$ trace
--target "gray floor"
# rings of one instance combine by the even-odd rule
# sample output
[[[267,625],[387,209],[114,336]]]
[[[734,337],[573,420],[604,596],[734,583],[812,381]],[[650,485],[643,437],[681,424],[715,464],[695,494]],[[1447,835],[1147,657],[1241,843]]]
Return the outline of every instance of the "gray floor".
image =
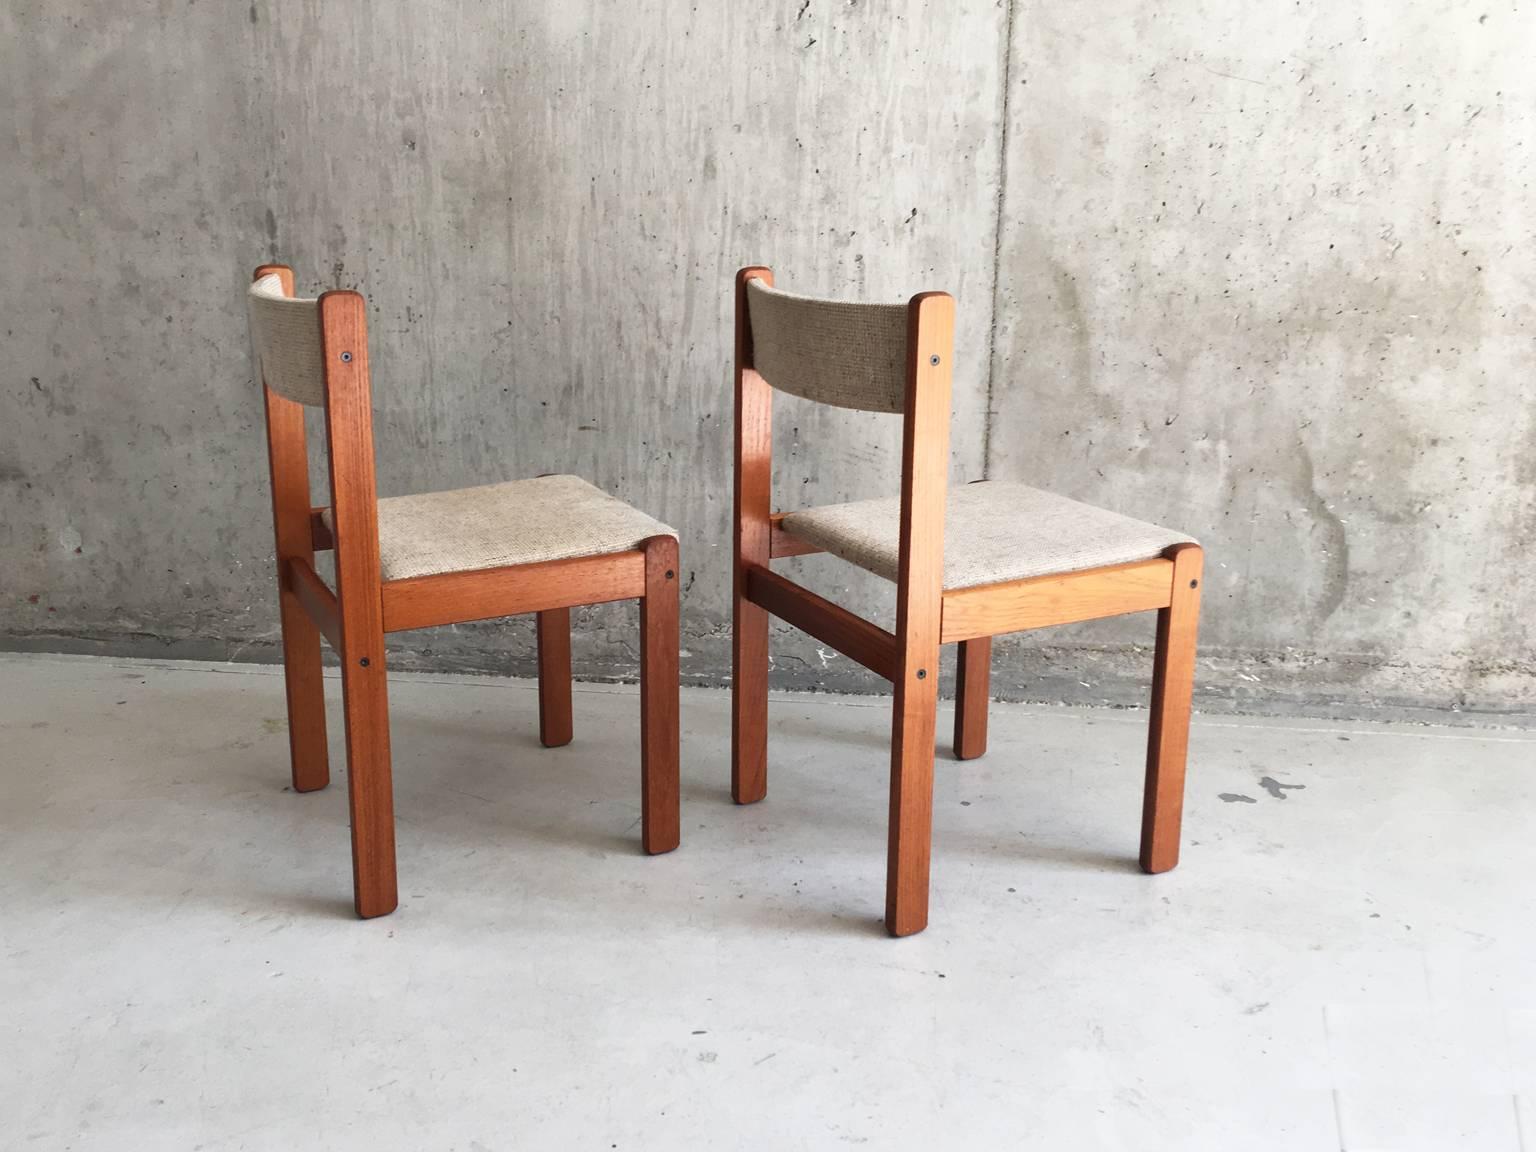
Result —
[[[540,750],[532,685],[512,680],[400,677],[392,685],[402,903],[395,916],[363,924],[350,916],[344,777],[311,797],[288,793],[281,680],[275,669],[38,656],[0,658],[0,1146],[45,1149],[790,1149],[794,1148],[1514,1150],[1536,1142],[1536,842],[1531,833],[1536,735],[1411,727],[1196,719],[1183,866],[1155,879],[1134,870],[1144,714],[995,705],[989,757],[939,763],[932,928],[899,942],[881,932],[888,703],[864,698],[778,697],[772,708],[770,799],[749,809],[729,803],[727,695],[684,693],[683,848],[659,859],[638,852],[637,700],[632,689],[578,687],[574,745]]]

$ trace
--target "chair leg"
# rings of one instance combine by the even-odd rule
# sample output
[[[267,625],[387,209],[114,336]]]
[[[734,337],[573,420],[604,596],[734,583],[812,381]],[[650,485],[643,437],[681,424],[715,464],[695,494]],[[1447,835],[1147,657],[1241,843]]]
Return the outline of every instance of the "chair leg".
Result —
[[[732,734],[732,797],[737,804],[749,804],[762,800],[766,794],[769,615],[766,610],[747,600],[739,588],[736,593],[733,617]]]
[[[909,674],[896,684],[891,753],[892,759],[886,907],[885,925],[892,936],[907,936],[924,930],[928,916],[937,699],[937,648],[925,667],[926,675],[920,680]]]
[[[1141,868],[1151,874],[1173,869],[1178,863],[1188,737],[1192,699],[1203,553],[1197,545],[1179,545],[1165,553],[1174,561],[1173,596],[1170,606],[1159,611],[1158,619],[1140,858]]]
[[[295,597],[285,589],[279,594],[291,766],[292,787],[297,793],[324,789],[329,784],[329,772],[320,635],[318,628]]]
[[[546,747],[557,747],[569,744],[573,737],[570,613],[568,608],[537,612],[536,617],[540,741]]]
[[[656,536],[645,542],[646,591],[640,605],[641,648],[642,770],[642,839],[644,850],[650,854],[666,853],[678,847],[680,836],[679,759],[679,651],[678,542],[673,536]]]
[[[980,637],[958,643],[956,670],[956,697],[954,731],[954,750],[957,758],[963,760],[978,758],[985,753],[987,744],[988,707],[990,700],[990,675],[991,637]]]
[[[364,919],[392,913],[398,903],[386,672],[383,654],[383,638],[381,633],[367,649],[378,654],[364,666],[356,659],[343,659],[343,689],[356,913]]]

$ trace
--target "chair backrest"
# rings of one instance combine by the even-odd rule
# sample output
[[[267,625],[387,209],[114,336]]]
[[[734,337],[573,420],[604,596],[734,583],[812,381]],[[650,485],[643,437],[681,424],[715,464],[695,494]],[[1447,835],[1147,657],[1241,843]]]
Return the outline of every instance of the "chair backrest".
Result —
[[[778,291],[759,278],[747,281],[747,306],[754,368],[774,388],[809,400],[852,409],[885,413],[903,413],[907,382],[910,308],[907,304],[855,303],[821,299]]]
[[[278,560],[282,566],[297,561],[312,569],[316,518],[311,510],[304,405],[323,407],[331,496],[331,545],[335,551],[336,587],[346,634],[348,627],[372,635],[364,616],[378,611],[379,547],[365,299],[354,291],[330,291],[313,300],[293,297],[293,270],[276,264],[259,266],[247,294],[248,314],[259,376],[264,388]],[[349,597],[348,589],[364,593]]]
[[[755,265],[738,271],[736,313],[735,537],[738,589],[746,566],[768,564],[774,531],[771,512],[772,392],[777,389],[819,402],[867,411],[902,414],[903,429],[897,617],[899,631],[915,618],[937,629],[936,607],[942,594],[943,524],[948,464],[954,300],[945,293],[918,293],[906,305],[856,304],[794,295],[774,290],[771,269]]]
[[[250,330],[260,376],[268,388],[286,398],[305,405],[323,406],[325,398],[324,371],[319,300],[286,296],[281,277],[274,271],[255,279],[247,293],[247,307]]]

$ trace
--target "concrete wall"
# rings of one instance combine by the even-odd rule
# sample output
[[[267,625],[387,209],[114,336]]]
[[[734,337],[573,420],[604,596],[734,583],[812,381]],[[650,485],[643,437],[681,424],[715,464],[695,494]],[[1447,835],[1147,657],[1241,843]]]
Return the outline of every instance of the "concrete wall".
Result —
[[[959,299],[953,478],[1018,477],[1197,533],[1210,550],[1201,695],[1205,707],[1316,711],[1406,707],[1514,715],[1536,712],[1536,402],[1533,398],[1532,142],[1536,13],[1504,1],[1471,8],[1412,0],[1280,6],[1248,0],[1157,6],[1126,0],[1051,5],[984,1],[703,5],[674,1],[379,5],[15,2],[0,13],[0,77],[10,115],[0,188],[6,285],[4,416],[0,429],[0,643],[11,647],[272,659],[276,630],[262,427],[239,297],[251,265],[272,257],[294,264],[303,290],[354,285],[370,295],[380,486],[384,495],[569,469],[667,519],[683,532],[686,677],[718,684],[729,670],[729,276],[741,263],[764,261],[787,287],[888,300],[943,287]],[[1139,701],[1145,690],[1150,621],[1135,619],[1049,632],[1001,644],[998,691],[1033,699]],[[899,429],[891,418],[819,411],[786,399],[776,413],[784,506],[894,492]],[[397,636],[395,666],[528,670],[530,631],[521,621]],[[633,674],[634,612],[613,607],[585,613],[576,644],[580,673]],[[779,684],[879,690],[873,678],[789,631],[774,649]],[[792,565],[852,607],[888,613],[890,590],[824,557]]]

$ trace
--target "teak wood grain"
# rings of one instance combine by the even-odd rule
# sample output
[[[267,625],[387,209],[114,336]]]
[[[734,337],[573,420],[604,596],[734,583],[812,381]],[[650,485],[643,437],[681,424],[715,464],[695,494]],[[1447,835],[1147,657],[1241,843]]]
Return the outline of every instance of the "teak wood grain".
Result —
[[[986,752],[990,685],[991,637],[980,637],[959,642],[956,661],[956,697],[953,745],[957,759],[967,760],[981,757]]]
[[[792,535],[783,529],[782,522],[789,513],[779,512],[770,515],[770,557],[775,558],[784,558],[820,553],[825,550],[817,545]]]
[[[309,488],[308,461],[303,406],[267,388],[263,380],[282,639],[292,786],[299,793],[325,788],[329,781],[320,633],[286,576],[286,566],[293,560],[313,564],[313,550],[308,530]],[[293,271],[284,265],[261,265],[254,272],[253,281],[276,273],[286,296],[294,295]]]
[[[1175,868],[1179,857],[1184,786],[1195,663],[1203,552],[1196,544],[1180,544],[1167,550],[1173,569],[1171,603],[1158,614],[1140,863],[1145,872],[1158,873]]]
[[[644,555],[639,550],[475,571],[446,573],[385,582],[382,593],[385,631],[392,632],[634,598],[644,595]]]
[[[641,653],[642,839],[644,850],[650,854],[668,853],[678,846],[680,836],[679,601],[677,572],[679,543],[673,536],[652,536],[645,544],[645,588],[640,607]]]
[[[1162,557],[1128,564],[950,591],[943,596],[943,640],[947,643],[1160,608],[1170,603],[1174,564]]]
[[[299,601],[310,619],[338,654],[342,651],[339,609],[337,598],[310,564],[300,557],[292,557],[285,564],[288,586]]]
[[[765,567],[753,566],[747,570],[746,595],[755,604],[829,645],[887,680],[893,679],[896,669],[897,647],[895,636]]]
[[[767,795],[767,682],[769,651],[769,613],[747,596],[747,574],[750,568],[767,568],[771,557],[770,499],[771,495],[772,390],[753,366],[751,334],[747,300],[747,284],[754,279],[773,285],[772,271],[763,267],[747,267],[738,272],[735,283],[735,376],[732,679],[732,796],[737,804],[754,803]]]
[[[570,608],[559,608],[536,612],[536,634],[540,741],[547,748],[567,745],[573,739]]]
[[[388,914],[398,905],[387,686],[366,327],[366,304],[361,294],[333,290],[319,298],[335,545],[336,591],[341,621],[341,659],[356,910],[364,918]]]
[[[928,922],[935,733],[943,588],[944,520],[949,452],[949,423],[955,301],[945,293],[924,293],[913,298],[909,307],[908,375],[904,406],[896,633],[898,652],[892,733],[886,927],[893,936],[905,936],[921,931]]]

